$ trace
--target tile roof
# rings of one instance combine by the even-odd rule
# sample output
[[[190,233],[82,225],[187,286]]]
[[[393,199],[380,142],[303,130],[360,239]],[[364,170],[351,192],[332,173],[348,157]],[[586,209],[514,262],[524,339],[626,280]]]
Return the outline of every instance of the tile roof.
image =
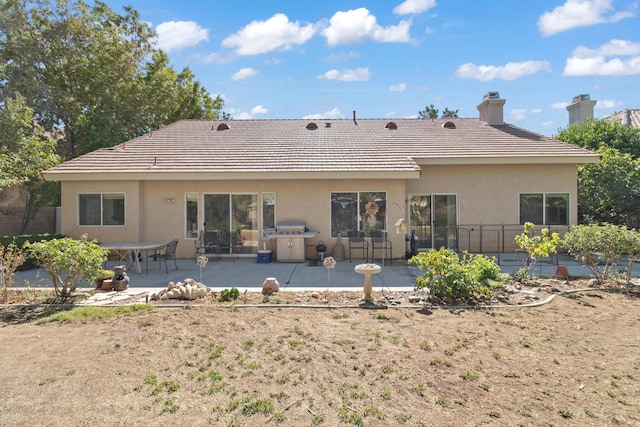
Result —
[[[640,109],[626,109],[615,113],[605,118],[605,120],[613,121],[617,121],[625,126],[630,127],[640,128]]]
[[[61,164],[45,172],[46,179],[95,179],[97,173],[101,179],[120,179],[113,173],[127,173],[131,178],[142,173],[146,179],[167,179],[167,173],[178,179],[215,179],[234,174],[243,174],[247,179],[261,175],[273,177],[299,173],[313,178],[328,173],[354,177],[374,173],[382,177],[417,177],[422,164],[501,163],[579,163],[596,161],[598,157],[595,153],[509,125],[489,126],[476,119],[358,119],[357,124],[352,120],[294,120],[239,120],[217,121],[183,120],[114,147],[100,149]],[[307,129],[309,123],[315,123],[317,129]]]

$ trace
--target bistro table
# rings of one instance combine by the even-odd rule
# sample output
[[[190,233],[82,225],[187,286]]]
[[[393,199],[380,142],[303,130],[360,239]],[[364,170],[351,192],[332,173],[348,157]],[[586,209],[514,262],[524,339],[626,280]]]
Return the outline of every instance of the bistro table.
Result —
[[[133,264],[137,273],[141,273],[142,271],[140,264],[140,256],[141,252],[144,252],[146,267],[146,271],[148,274],[148,251],[157,249],[165,245],[164,243],[154,242],[127,242],[123,243],[117,243],[105,244],[99,245],[103,248],[108,249],[116,254],[119,258],[118,262],[122,261],[126,261],[127,265],[126,266],[129,270]]]

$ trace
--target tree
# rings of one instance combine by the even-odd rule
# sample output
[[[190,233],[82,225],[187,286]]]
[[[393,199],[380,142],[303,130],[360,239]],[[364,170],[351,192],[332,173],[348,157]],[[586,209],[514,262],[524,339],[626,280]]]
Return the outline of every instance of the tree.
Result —
[[[629,153],[622,153],[612,148],[602,148],[597,151],[602,157],[599,163],[579,165],[578,170],[578,198],[583,222],[606,222],[640,229],[640,159],[634,159]]]
[[[27,190],[26,208],[22,218],[20,234],[24,232],[29,222],[37,213],[40,208],[57,195],[58,184],[44,181],[40,172],[59,163],[59,157],[56,153],[57,138],[51,133],[45,132],[38,124],[33,121],[34,114],[32,109],[26,106],[24,98],[17,96],[5,100],[4,106],[0,110],[0,188],[19,185]]]
[[[447,108],[445,108],[442,113],[441,117],[444,118],[458,118],[458,112],[457,108],[455,111],[450,110]]]
[[[145,65],[144,73],[141,77],[144,90],[144,98],[148,101],[143,105],[144,113],[143,128],[151,130],[184,118],[197,119],[217,119],[224,103],[221,97],[212,98],[206,90],[196,79],[188,67],[178,74],[169,63],[169,59],[165,52],[157,51],[152,55],[152,60]]]
[[[439,110],[432,104],[424,108],[424,110],[418,111],[418,115],[421,120],[426,118],[433,119],[438,118]],[[453,111],[445,108],[442,113],[440,117],[443,118],[458,118],[458,110]]]
[[[556,138],[565,142],[598,152],[602,155],[600,162],[593,164],[586,164],[578,166],[578,200],[582,222],[606,222],[640,229],[640,130],[624,126],[620,123],[601,120],[588,120],[579,124],[574,124],[559,132]]]
[[[216,117],[222,106],[221,98],[212,99],[188,69],[176,74],[162,55],[153,45],[154,31],[145,23],[141,22],[138,12],[130,7],[124,7],[124,15],[116,14],[104,2],[96,1],[92,7],[81,0],[4,0],[0,6],[0,100],[20,92],[34,111],[37,122],[46,129],[56,127],[65,131],[59,151],[66,159],[102,147],[112,146],[179,119]],[[156,87],[164,85],[170,102],[164,104],[157,102],[151,107]],[[145,71],[145,61],[150,61],[157,67],[150,77]]]
[[[571,125],[567,128],[559,132],[556,139],[591,150],[596,151],[601,148],[608,147],[613,148],[623,153],[628,153],[634,158],[640,157],[640,129],[633,127],[627,127],[618,122],[612,122],[605,120],[588,119],[581,123]]]
[[[424,108],[426,109],[418,112],[418,115],[420,119],[426,119],[424,118],[434,119],[438,117],[438,109],[435,108],[433,104]]]

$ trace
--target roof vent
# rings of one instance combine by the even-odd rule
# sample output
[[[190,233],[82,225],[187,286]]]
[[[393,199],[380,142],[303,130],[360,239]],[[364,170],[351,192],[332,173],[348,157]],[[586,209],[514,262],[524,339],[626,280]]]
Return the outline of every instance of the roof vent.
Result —
[[[446,122],[442,124],[442,127],[448,129],[456,129],[456,126],[454,122],[450,121],[446,121]]]
[[[306,129],[310,130],[314,130],[318,129],[318,125],[316,123],[312,122],[311,122],[306,125]]]
[[[498,91],[489,91],[491,92],[487,92],[483,97],[483,102],[484,100],[495,99],[500,99],[500,95]]]
[[[226,123],[220,123],[216,129],[217,131],[221,131],[230,129],[229,125]]]
[[[329,128],[331,127],[331,123],[329,122],[325,122],[325,128]]]
[[[397,124],[394,122],[388,122],[385,126],[386,129],[395,130],[397,129]]]

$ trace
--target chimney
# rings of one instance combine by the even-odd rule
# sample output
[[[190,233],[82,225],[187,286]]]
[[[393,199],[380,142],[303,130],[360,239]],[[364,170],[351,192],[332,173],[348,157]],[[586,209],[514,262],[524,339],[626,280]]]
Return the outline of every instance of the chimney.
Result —
[[[484,95],[482,103],[477,106],[480,115],[479,120],[489,125],[504,125],[503,114],[503,107],[506,101],[506,100],[500,98],[499,92],[495,91],[493,92],[489,92]]]
[[[594,115],[594,107],[598,101],[591,101],[589,94],[581,94],[574,97],[571,104],[566,108],[569,112],[569,125],[575,124],[579,124],[588,119],[593,119]]]

